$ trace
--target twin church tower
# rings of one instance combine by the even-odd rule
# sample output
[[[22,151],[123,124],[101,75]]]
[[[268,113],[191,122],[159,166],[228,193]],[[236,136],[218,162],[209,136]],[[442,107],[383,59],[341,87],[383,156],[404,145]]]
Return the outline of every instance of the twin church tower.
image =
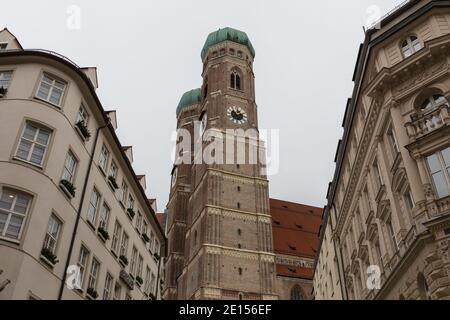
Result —
[[[202,155],[193,153],[191,163],[176,164],[173,169],[170,196],[168,204],[168,223],[167,228],[169,251],[167,260],[164,299],[278,299],[275,284],[276,273],[269,200],[268,181],[261,161],[240,163],[236,162],[212,163],[193,160]],[[200,126],[200,134],[209,129],[225,134],[228,129],[258,130],[257,106],[255,100],[255,91],[253,67],[255,51],[247,35],[243,32],[228,27],[209,34],[201,53],[203,67],[201,88],[186,92],[182,97],[177,109],[177,128],[189,131],[194,145],[195,132]],[[247,138],[245,144],[255,143]],[[225,158],[229,150],[223,150]],[[256,135],[256,144],[260,145]],[[204,147],[209,142],[203,141]]]

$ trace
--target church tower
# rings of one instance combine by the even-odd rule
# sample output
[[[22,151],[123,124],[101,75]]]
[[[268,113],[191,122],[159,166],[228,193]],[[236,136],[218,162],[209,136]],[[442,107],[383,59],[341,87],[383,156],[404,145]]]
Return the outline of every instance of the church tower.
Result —
[[[180,164],[174,167],[173,183],[169,205],[169,252],[167,293],[166,298],[191,299],[276,299],[275,279],[276,275],[269,201],[268,183],[260,157],[262,148],[258,133],[257,107],[255,99],[253,64],[255,53],[253,46],[245,33],[231,28],[224,28],[212,33],[208,37],[201,53],[203,63],[202,86],[181,99],[178,112],[178,129],[183,122],[188,129],[199,134],[191,141],[203,136],[203,149],[195,151],[193,157],[194,163],[190,165]],[[179,250],[184,240],[184,252],[177,252],[177,259],[173,250]],[[237,146],[245,147],[244,159]],[[205,154],[212,155],[216,161],[206,160]],[[210,149],[212,144],[224,147]],[[183,264],[182,271],[177,263]],[[174,240],[182,235],[184,239]],[[209,139],[205,135],[215,137]]]

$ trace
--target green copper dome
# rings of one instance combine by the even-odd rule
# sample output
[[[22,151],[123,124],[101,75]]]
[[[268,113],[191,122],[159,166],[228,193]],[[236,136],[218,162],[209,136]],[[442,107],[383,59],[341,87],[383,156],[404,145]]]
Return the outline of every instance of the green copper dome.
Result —
[[[247,46],[251,53],[254,58],[255,56],[255,51],[251,43],[251,42],[246,33],[232,28],[226,27],[226,28],[218,30],[209,34],[205,43],[202,50],[201,55],[202,59],[204,59],[206,55],[209,48],[214,45],[227,40],[235,42]]]
[[[200,102],[201,100],[201,90],[199,87],[198,89],[194,89],[187,92],[183,94],[177,107],[176,112],[177,116],[181,111],[183,107],[189,106]]]

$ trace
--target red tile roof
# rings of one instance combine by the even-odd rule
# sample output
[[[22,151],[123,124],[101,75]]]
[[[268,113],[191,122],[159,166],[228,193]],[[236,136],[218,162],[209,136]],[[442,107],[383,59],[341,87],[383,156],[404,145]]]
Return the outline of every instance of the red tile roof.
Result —
[[[323,209],[311,206],[290,202],[274,199],[270,199],[270,210],[272,218],[273,239],[274,243],[274,250],[276,254],[288,255],[312,259],[316,258],[315,257],[319,239],[318,234],[322,219]],[[293,267],[282,265],[277,265],[277,273],[286,276],[312,278],[313,272],[312,268]]]

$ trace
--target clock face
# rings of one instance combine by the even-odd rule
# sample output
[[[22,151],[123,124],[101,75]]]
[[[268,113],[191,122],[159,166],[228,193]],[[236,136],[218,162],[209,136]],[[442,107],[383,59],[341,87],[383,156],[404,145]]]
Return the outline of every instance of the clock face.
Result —
[[[227,115],[230,120],[236,124],[243,124],[247,122],[248,118],[246,112],[240,107],[234,106],[232,106],[227,109]]]

